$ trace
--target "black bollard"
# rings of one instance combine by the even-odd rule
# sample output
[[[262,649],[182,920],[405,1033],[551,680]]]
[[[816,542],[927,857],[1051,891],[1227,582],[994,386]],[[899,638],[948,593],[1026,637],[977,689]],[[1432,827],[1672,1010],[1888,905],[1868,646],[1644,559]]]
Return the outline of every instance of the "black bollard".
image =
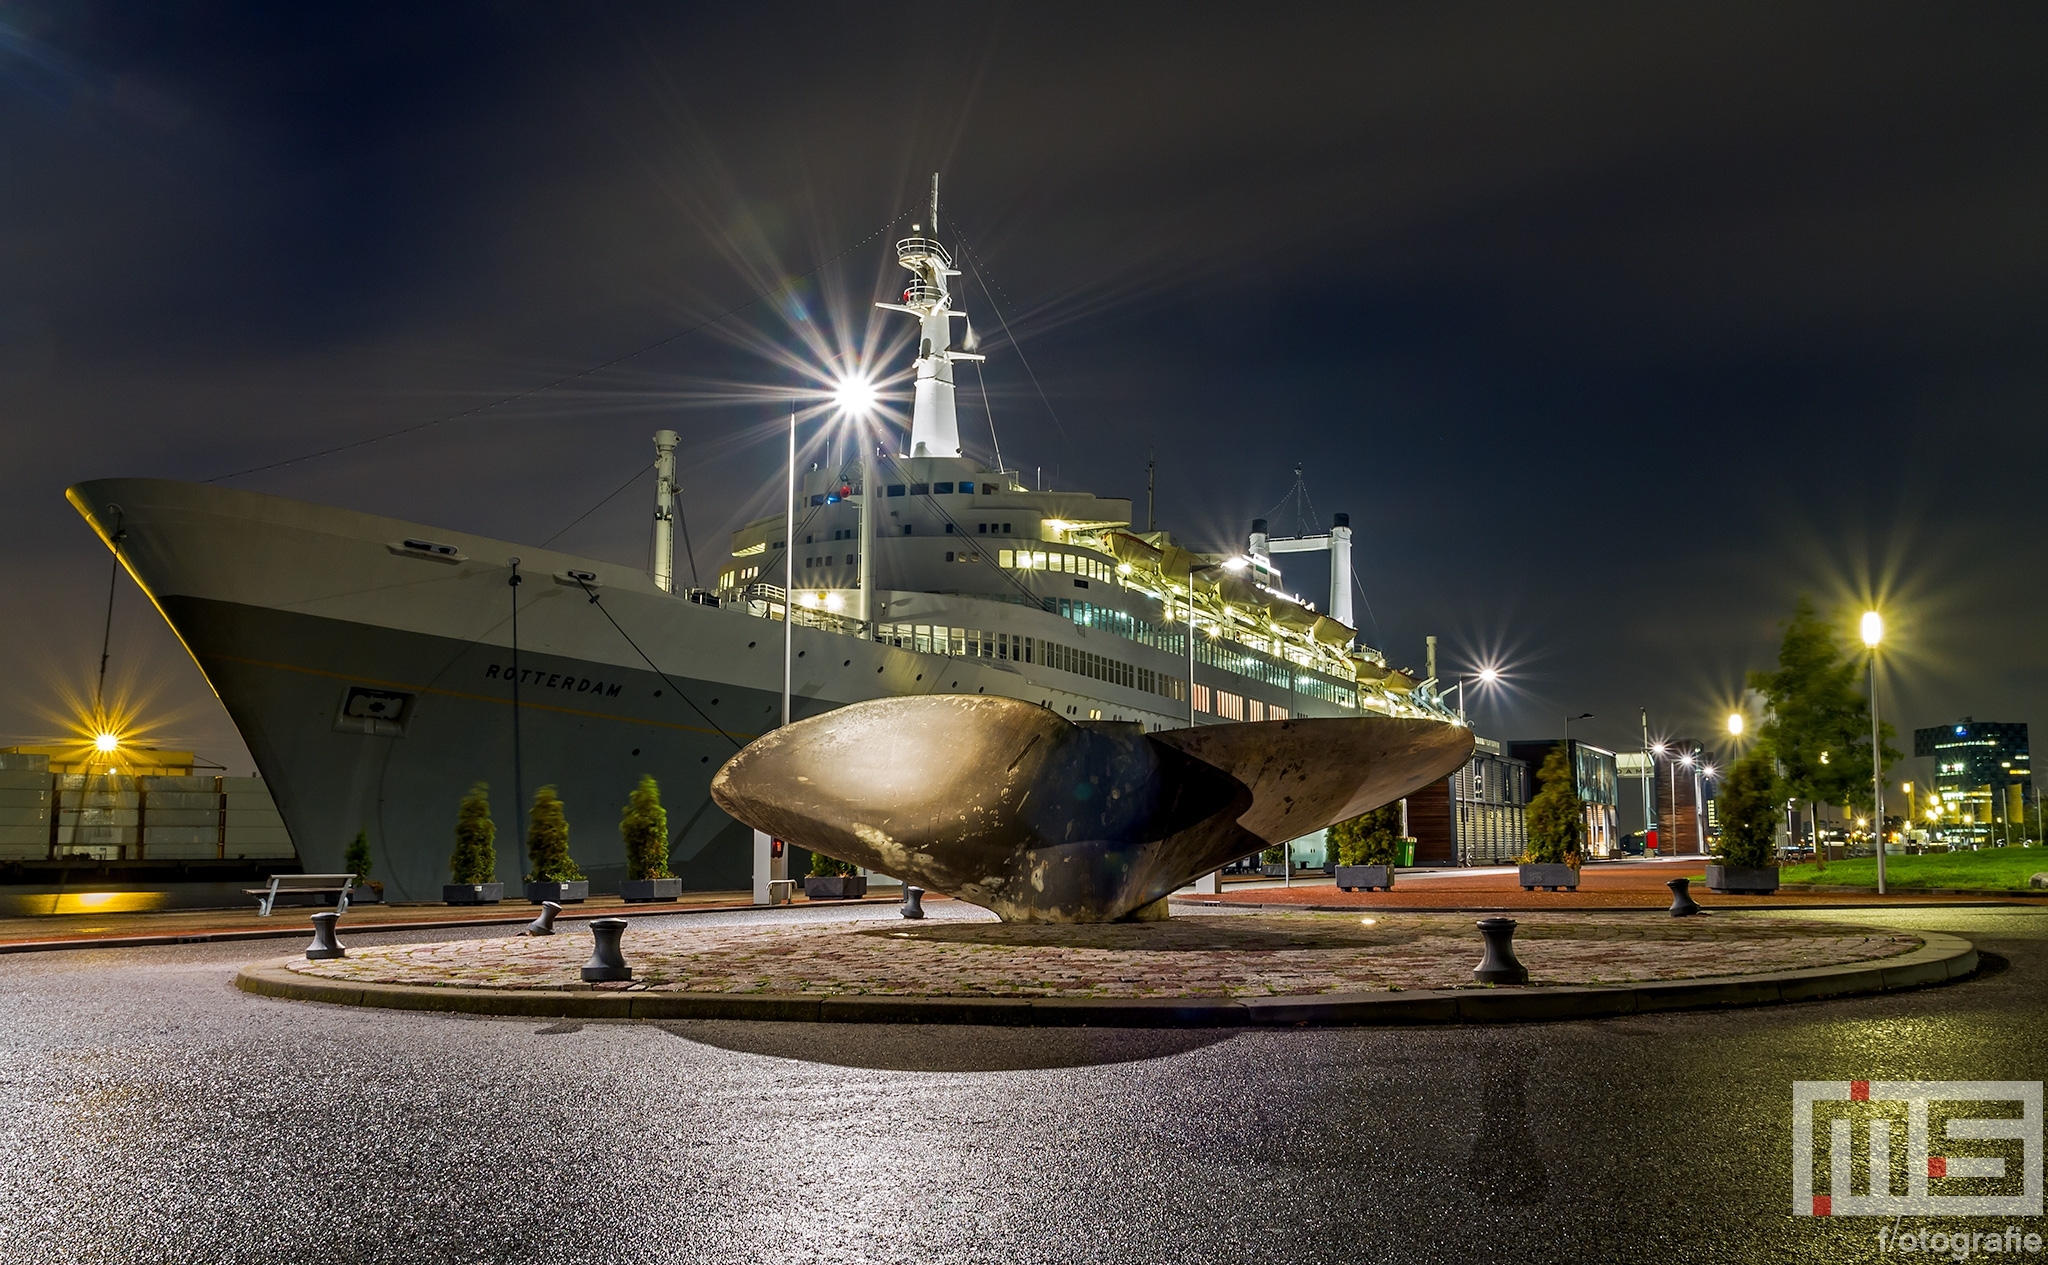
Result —
[[[541,913],[525,929],[521,934],[527,936],[549,936],[555,934],[554,922],[563,907],[556,901],[543,901]]]
[[[1689,879],[1681,877],[1670,880],[1666,885],[1672,891],[1673,899],[1669,912],[1672,917],[1691,916],[1702,912],[1702,908],[1689,894]]]
[[[904,919],[922,919],[926,916],[922,901],[926,889],[907,884],[904,888],[904,896],[902,905],[899,911]]]
[[[315,912],[311,917],[314,929],[314,937],[304,953],[308,960],[323,960],[345,958],[346,951],[336,938],[337,925],[340,914],[332,911]]]
[[[614,918],[598,918],[589,923],[594,941],[593,956],[582,969],[581,976],[585,982],[601,982],[631,980],[633,972],[622,955],[621,944],[622,935],[628,924],[626,920]]]
[[[1474,969],[1473,976],[1475,982],[1486,984],[1527,984],[1529,976],[1528,971],[1516,958],[1512,942],[1517,920],[1503,917],[1490,917],[1476,922],[1484,941],[1484,956]]]

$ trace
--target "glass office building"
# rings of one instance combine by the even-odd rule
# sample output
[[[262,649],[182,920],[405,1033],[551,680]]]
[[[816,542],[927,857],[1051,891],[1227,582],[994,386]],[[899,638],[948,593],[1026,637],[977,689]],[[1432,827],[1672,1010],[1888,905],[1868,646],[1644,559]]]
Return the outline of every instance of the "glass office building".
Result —
[[[1980,722],[1969,716],[1950,724],[1914,730],[1914,755],[1934,761],[1934,785],[1930,788],[1914,787],[1906,805],[1915,817],[1914,826],[1932,842],[1969,847],[1994,846],[2019,842],[2028,835],[2025,826],[2036,814],[2038,802],[2030,771],[2027,724],[2010,722]]]

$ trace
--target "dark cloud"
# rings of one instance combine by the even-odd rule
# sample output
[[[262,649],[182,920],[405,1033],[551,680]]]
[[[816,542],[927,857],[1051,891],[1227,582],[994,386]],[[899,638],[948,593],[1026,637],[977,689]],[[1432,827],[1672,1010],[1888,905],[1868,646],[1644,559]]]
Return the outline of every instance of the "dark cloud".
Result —
[[[1511,736],[1551,731],[1564,710],[1597,712],[1585,733],[1627,742],[1638,705],[1671,729],[1704,729],[1801,589],[1844,603],[1879,585],[1900,605],[1896,715],[1913,725],[1963,712],[2027,720],[2048,695],[2038,624],[2048,309],[2046,14],[2030,6],[1382,7],[1368,9],[1112,6],[915,11],[821,4],[801,7],[0,9],[0,518],[5,647],[24,668],[0,708],[0,731],[42,733],[55,681],[90,677],[106,559],[60,499],[67,482],[117,472],[205,478],[458,413],[610,361],[749,301],[919,207],[930,170],[944,169],[948,223],[981,267],[967,285],[1006,457],[1064,483],[1142,498],[1146,453],[1158,453],[1162,524],[1220,548],[1305,474],[1319,510],[1352,512],[1378,640],[1404,664],[1435,631],[1453,662],[1511,650],[1524,691],[1482,719]],[[803,348],[795,327],[858,311],[894,271],[879,239],[772,302],[560,389],[390,441],[240,479],[241,485],[537,541],[575,520],[642,463],[657,424],[685,432],[694,543],[709,563],[723,531],[766,502],[778,449],[755,437],[773,409],[731,404],[727,383],[772,388],[789,374],[759,347]],[[117,669],[159,679],[189,741],[240,760],[231,729],[165,631],[129,592],[117,636]],[[642,558],[643,507],[625,496],[563,539],[600,556]]]

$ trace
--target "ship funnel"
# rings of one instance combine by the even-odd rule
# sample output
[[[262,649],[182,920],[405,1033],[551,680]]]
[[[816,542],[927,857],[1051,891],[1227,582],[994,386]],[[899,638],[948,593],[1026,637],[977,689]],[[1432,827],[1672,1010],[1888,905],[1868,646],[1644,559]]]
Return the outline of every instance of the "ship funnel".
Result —
[[[960,274],[938,236],[938,173],[933,174],[929,225],[913,226],[913,235],[896,243],[898,261],[911,275],[899,302],[879,303],[878,308],[907,313],[919,319],[921,330],[915,368],[914,398],[909,453],[910,457],[959,457],[961,452],[955,404],[954,361],[985,359],[979,354],[953,349],[952,318],[966,319],[966,314],[953,308],[949,279]]]
[[[1351,556],[1352,533],[1348,513],[1336,513],[1329,536],[1330,586],[1330,616],[1345,625],[1354,628]]]
[[[674,547],[676,495],[678,490],[675,479],[675,451],[679,436],[671,430],[661,430],[654,435],[656,479],[653,542],[653,578],[658,588],[673,593],[676,588]]]

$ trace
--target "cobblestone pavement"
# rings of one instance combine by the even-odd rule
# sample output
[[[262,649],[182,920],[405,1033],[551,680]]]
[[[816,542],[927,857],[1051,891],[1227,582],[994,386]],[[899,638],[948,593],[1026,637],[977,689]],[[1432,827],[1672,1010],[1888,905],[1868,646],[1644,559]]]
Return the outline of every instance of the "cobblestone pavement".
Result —
[[[1167,922],[1099,925],[1008,925],[984,922],[628,928],[624,948],[636,975],[632,982],[591,986],[579,979],[592,944],[580,931],[544,938],[487,938],[357,949],[346,959],[290,964],[303,974],[355,982],[510,989],[608,989],[760,994],[1066,997],[1240,997],[1444,988],[1468,985],[1480,945],[1472,917],[1446,914],[1406,914],[1365,919],[1345,914],[1177,915]],[[1639,914],[1525,917],[1517,930],[1516,950],[1537,984],[1578,985],[1759,973],[1842,964],[1907,953],[1921,942],[1909,934],[1829,923],[1772,919],[1654,921]]]

